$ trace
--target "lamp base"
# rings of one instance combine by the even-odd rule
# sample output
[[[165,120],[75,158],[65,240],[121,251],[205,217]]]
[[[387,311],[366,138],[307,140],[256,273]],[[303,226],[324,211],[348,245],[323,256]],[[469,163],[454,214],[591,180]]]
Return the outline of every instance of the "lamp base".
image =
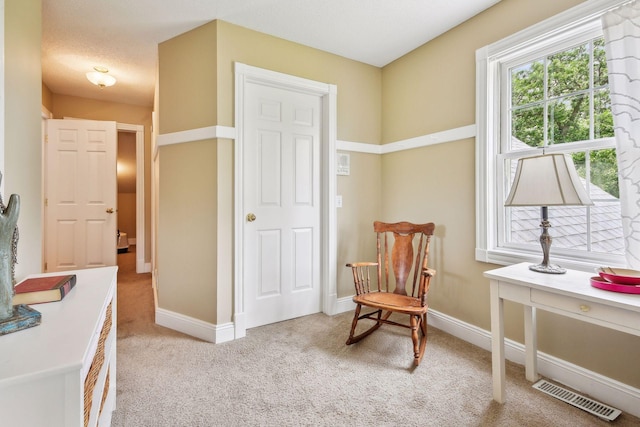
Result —
[[[531,265],[529,267],[530,270],[542,273],[555,274],[562,274],[566,273],[566,269],[557,265],[551,264],[547,264],[541,263],[543,264]]]
[[[565,274],[567,270],[557,265],[549,263],[549,255],[552,239],[548,231],[551,226],[548,220],[548,206],[542,206],[541,211],[542,221],[540,225],[542,229],[542,233],[540,237],[540,241],[543,252],[543,259],[540,264],[528,266],[530,270],[543,273],[554,274]]]

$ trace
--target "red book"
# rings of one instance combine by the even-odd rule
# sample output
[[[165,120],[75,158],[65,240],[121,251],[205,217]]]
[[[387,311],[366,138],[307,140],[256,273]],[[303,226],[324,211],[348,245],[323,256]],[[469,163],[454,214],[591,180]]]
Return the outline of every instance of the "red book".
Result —
[[[76,274],[69,275],[48,276],[29,278],[17,284],[14,288],[15,294],[13,298],[13,305],[24,304],[33,304],[50,302],[62,300],[76,284]]]

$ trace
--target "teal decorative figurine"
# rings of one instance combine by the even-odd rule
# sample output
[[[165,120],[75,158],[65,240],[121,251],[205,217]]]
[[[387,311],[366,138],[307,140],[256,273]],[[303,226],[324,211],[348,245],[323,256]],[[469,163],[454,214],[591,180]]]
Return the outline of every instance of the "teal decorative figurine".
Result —
[[[6,207],[5,207],[0,194],[0,321],[12,317],[14,313],[12,302],[14,293],[15,277],[15,269],[17,250],[18,231],[17,224],[20,207],[20,199],[18,195],[12,194]],[[0,183],[3,175],[0,172]]]

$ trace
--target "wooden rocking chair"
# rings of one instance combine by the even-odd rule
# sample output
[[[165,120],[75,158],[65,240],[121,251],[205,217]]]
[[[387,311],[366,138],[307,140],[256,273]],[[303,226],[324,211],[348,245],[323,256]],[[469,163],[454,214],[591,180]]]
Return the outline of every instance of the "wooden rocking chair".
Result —
[[[357,304],[347,345],[355,343],[368,336],[380,327],[383,323],[411,329],[411,337],[413,342],[414,362],[417,367],[420,363],[425,351],[427,335],[427,296],[431,277],[435,276],[435,270],[428,268],[428,258],[430,241],[435,227],[433,223],[417,224],[402,222],[389,224],[377,221],[374,224],[374,230],[377,234],[377,262],[361,262],[346,264],[352,269],[356,294],[352,300]],[[354,336],[357,324],[360,319],[369,319],[375,322],[373,326],[361,333]],[[409,324],[399,323],[388,319],[392,313],[400,313],[409,315]],[[413,272],[411,294],[407,295],[406,284],[411,272]],[[375,309],[372,313],[361,314],[362,305]],[[390,272],[395,279],[395,289],[390,293]],[[377,283],[373,285],[371,272],[375,267]],[[414,238],[419,235],[416,253],[414,258]],[[389,252],[389,237],[393,235],[392,248]]]

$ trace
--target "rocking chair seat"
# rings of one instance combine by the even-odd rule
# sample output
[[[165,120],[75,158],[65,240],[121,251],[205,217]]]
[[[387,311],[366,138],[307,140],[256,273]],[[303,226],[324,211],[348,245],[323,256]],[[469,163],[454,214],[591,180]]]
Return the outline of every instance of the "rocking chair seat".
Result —
[[[384,311],[391,311],[405,314],[420,315],[427,312],[427,307],[421,305],[420,301],[418,298],[387,292],[373,292],[371,293],[358,295],[353,297],[353,301],[357,304],[361,304],[376,309],[381,309]]]

